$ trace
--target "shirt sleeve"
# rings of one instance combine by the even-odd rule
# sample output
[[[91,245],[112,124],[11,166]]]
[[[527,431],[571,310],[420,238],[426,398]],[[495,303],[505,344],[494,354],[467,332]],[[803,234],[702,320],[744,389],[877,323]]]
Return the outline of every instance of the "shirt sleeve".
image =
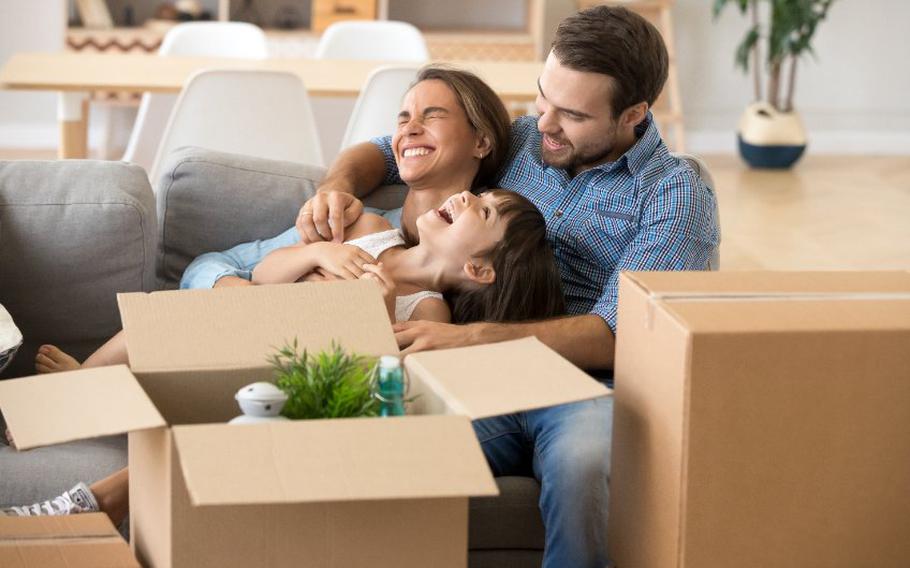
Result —
[[[392,148],[391,142],[392,136],[386,136],[373,138],[369,141],[377,146],[379,150],[383,153],[385,164],[385,176],[381,185],[403,185],[405,182],[400,178],[397,165]]]
[[[591,313],[601,316],[615,334],[616,328],[618,281],[621,271],[664,271],[705,270],[719,243],[719,233],[715,197],[692,170],[684,170],[660,182],[642,213],[639,231],[622,255],[608,281],[603,293],[594,306]]]

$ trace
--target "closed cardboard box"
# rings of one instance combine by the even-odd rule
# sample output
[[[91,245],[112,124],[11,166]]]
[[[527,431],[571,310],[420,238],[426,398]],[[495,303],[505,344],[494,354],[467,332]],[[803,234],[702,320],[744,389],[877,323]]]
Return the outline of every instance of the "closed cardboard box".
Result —
[[[273,376],[265,357],[292,338],[312,352],[326,348],[334,341],[362,355],[396,354],[398,350],[378,287],[369,282],[329,283],[119,295],[131,364],[8,381],[0,383],[0,404],[20,448],[129,431],[131,534],[136,555],[146,565],[156,567],[292,566],[297,567],[464,567],[467,563],[468,497],[497,495],[497,489],[471,425],[472,419],[609,395],[609,390],[534,339],[412,355],[404,361],[416,399],[405,417],[299,421],[246,425],[223,424],[240,412],[232,396],[241,386]]]
[[[910,566],[910,274],[903,272],[805,273],[717,273],[624,273],[621,278],[618,314],[610,530],[611,551],[619,568],[900,567]]]
[[[132,555],[127,544],[113,526],[106,514],[99,513],[65,516],[11,517],[0,517],[0,565],[4,568],[139,568],[139,564]]]

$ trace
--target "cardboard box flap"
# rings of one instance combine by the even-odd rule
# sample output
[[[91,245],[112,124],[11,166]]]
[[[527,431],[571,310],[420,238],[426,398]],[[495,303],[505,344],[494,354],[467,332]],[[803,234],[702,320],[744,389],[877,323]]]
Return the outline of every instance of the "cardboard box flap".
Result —
[[[607,396],[611,391],[601,383],[595,380],[534,337],[470,347],[416,353],[407,357],[404,362],[413,386],[422,389],[429,389],[439,398],[445,401],[450,411],[476,419]]]
[[[221,505],[352,501],[357,500],[411,499],[497,495],[498,491],[468,418],[460,416],[410,416],[402,418],[371,418],[274,422],[251,425],[199,425],[174,427],[172,431],[183,474],[193,505]]]
[[[118,365],[0,381],[0,407],[18,448],[22,450],[42,446],[162,426],[167,425],[125,365]]]
[[[631,282],[650,298],[648,319],[654,318],[654,309],[666,310],[682,325],[693,332],[716,333],[778,331],[784,329],[797,332],[867,329],[889,330],[910,328],[910,276],[901,272],[804,272],[800,273],[774,272],[736,273],[713,272],[691,273],[656,273],[624,273],[623,278]]]
[[[892,294],[910,293],[910,273],[897,271],[864,272],[842,271],[837,272],[811,271],[804,272],[742,271],[729,272],[717,271],[692,271],[686,272],[674,271],[670,272],[624,272],[623,277],[628,278],[653,295],[665,298],[675,297],[726,296],[822,294]]]
[[[117,295],[121,316],[126,333],[131,367],[137,374],[157,371],[238,368],[255,368],[267,366],[267,356],[296,337],[300,346],[315,350],[326,349],[333,340],[342,344],[347,350],[366,355],[396,354],[398,349],[378,286],[366,281],[335,282],[174,291],[122,294]]]

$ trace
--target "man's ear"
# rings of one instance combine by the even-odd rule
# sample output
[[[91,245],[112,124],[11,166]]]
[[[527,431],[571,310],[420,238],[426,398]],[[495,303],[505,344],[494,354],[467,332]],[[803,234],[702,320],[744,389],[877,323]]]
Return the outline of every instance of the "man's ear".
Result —
[[[468,261],[464,266],[464,273],[470,281],[480,285],[489,285],[495,282],[496,276],[494,268],[490,265],[486,263],[482,263],[476,264]]]
[[[482,159],[490,153],[492,147],[492,143],[487,135],[483,134],[478,131],[475,144],[474,157]]]
[[[630,107],[623,111],[619,121],[623,127],[631,127],[633,128],[642,122],[645,118],[649,109],[649,105],[645,102],[641,102]]]

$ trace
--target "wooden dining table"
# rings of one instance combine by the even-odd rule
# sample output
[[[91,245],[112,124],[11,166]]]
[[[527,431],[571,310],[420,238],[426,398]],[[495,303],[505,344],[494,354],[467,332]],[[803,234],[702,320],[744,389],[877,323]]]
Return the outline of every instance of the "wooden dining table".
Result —
[[[177,93],[193,74],[204,69],[247,69],[288,71],[300,77],[311,96],[356,97],[371,71],[380,65],[395,65],[397,62],[292,58],[252,60],[200,57],[161,56],[152,54],[88,54],[68,52],[14,54],[0,70],[0,88],[16,90],[58,91],[58,118],[61,138],[58,154],[60,158],[84,158],[87,154],[87,108],[89,92],[97,91]],[[505,102],[531,102],[537,95],[537,81],[543,62],[446,61],[445,64],[473,71],[486,81]]]

